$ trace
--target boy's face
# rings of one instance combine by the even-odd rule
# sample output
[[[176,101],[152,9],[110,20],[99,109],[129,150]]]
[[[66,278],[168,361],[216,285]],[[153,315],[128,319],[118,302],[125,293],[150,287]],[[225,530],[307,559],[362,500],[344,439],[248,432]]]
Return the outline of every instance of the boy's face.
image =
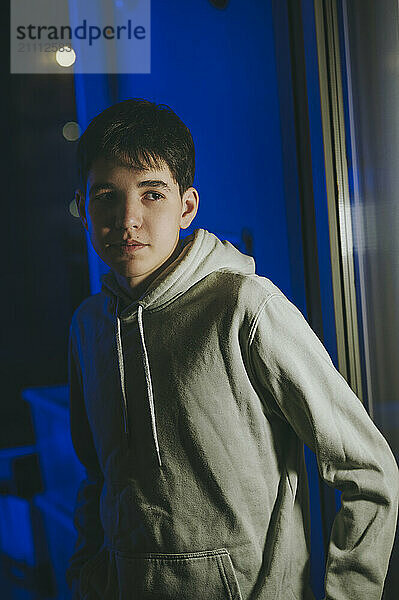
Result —
[[[164,264],[173,253],[178,243],[180,228],[186,229],[196,215],[199,198],[197,190],[191,186],[180,198],[178,185],[174,181],[167,164],[163,169],[138,172],[113,161],[98,157],[90,170],[85,195],[77,189],[76,200],[81,220],[90,237],[93,247],[102,260],[118,275],[129,288],[133,288],[148,279],[151,274],[156,275]],[[128,241],[143,244],[139,246],[126,245]]]

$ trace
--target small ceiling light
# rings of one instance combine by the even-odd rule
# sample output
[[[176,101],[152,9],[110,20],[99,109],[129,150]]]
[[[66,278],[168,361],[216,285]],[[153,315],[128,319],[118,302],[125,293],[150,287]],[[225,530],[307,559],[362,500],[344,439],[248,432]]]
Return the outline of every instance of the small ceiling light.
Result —
[[[69,207],[69,211],[72,216],[79,218],[79,213],[77,207],[77,205],[75,199],[74,199],[70,202]]]
[[[64,138],[69,141],[75,141],[79,138],[80,134],[80,128],[78,124],[74,121],[70,121],[65,124],[62,131]]]
[[[56,60],[59,65],[63,67],[69,67],[74,63],[76,59],[76,55],[73,49],[69,46],[65,46],[56,51]]]

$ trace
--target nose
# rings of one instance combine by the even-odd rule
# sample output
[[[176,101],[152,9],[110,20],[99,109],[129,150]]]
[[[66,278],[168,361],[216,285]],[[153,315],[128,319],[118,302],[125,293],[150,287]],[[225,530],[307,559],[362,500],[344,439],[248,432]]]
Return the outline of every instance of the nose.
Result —
[[[142,207],[139,200],[132,197],[128,197],[121,200],[118,204],[118,208],[116,214],[115,224],[116,228],[120,229],[135,228],[140,228],[142,221]]]

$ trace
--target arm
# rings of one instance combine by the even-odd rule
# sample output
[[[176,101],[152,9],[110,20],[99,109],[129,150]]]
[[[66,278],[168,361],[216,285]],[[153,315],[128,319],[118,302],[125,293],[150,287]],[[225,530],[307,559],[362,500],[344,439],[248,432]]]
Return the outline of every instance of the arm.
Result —
[[[282,294],[276,294],[267,300],[257,315],[250,332],[249,351],[255,378],[275,403],[273,409],[286,419],[299,437],[315,452],[321,476],[326,483],[340,490],[342,505],[333,523],[326,566],[326,600],[380,600],[396,528],[399,483],[397,466],[387,442],[372,422],[360,401],[334,366],[328,353],[299,310]]]
[[[82,376],[74,342],[73,331],[71,326],[69,337],[68,362],[68,375],[70,390],[70,424],[72,441],[77,457],[86,469],[86,477],[79,487],[74,516],[74,522],[78,535],[74,553],[70,560],[66,576],[69,586],[73,587],[74,595],[82,565],[91,557],[97,553],[103,542],[104,534],[100,520],[99,511],[99,500],[103,485],[103,475],[99,465],[90,427],[87,417],[83,395]]]

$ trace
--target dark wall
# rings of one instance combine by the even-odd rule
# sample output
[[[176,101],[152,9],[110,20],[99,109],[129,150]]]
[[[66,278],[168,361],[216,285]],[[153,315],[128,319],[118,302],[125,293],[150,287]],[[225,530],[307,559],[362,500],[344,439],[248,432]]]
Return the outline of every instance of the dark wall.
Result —
[[[67,337],[70,318],[74,309],[90,293],[84,234],[78,220],[69,213],[69,206],[77,180],[75,172],[76,142],[67,142],[63,136],[62,128],[66,121],[76,120],[73,80],[71,75],[10,75],[9,70],[9,56],[7,40],[3,40],[1,79],[2,101],[2,138],[3,142],[2,165],[2,215],[1,240],[3,244],[2,293],[2,339],[0,360],[3,386],[0,408],[0,447],[19,445],[33,441],[29,412],[21,399],[21,390],[26,387],[64,383],[67,379]],[[2,22],[7,22],[6,8],[2,2]]]

